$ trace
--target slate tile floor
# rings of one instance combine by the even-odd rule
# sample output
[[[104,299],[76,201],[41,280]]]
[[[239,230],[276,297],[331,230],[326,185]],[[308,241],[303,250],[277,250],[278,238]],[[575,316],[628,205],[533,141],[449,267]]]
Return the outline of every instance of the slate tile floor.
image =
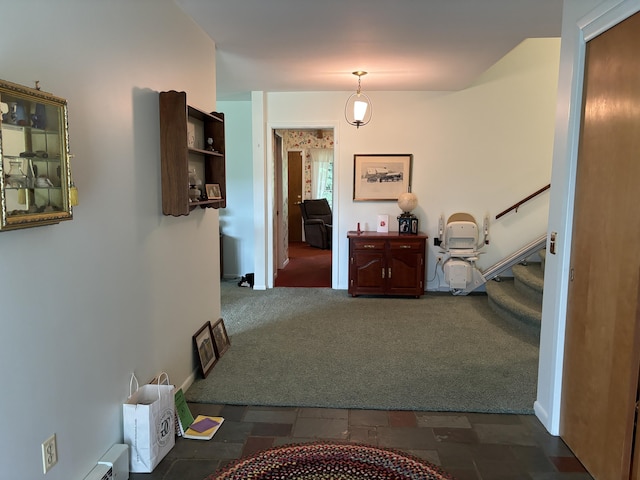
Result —
[[[430,412],[357,410],[281,407],[253,407],[221,405],[190,404],[191,413],[225,417],[225,422],[211,441],[204,441],[176,438],[176,445],[151,474],[130,474],[130,480],[202,480],[230,461],[273,446],[321,440],[345,441],[401,450],[439,465],[459,480],[586,480],[592,479],[561,439],[549,435],[534,415],[509,415]]]

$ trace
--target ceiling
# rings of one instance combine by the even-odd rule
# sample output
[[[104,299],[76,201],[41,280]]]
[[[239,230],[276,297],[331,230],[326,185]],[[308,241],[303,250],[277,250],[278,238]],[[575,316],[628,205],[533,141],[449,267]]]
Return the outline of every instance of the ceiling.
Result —
[[[362,78],[363,91],[454,91],[468,87],[481,74],[526,38],[559,37],[561,32],[562,0],[176,0],[177,4],[216,42],[217,100],[248,99],[251,91],[287,92],[304,91],[355,91],[357,79],[351,72],[361,69],[369,73]]]

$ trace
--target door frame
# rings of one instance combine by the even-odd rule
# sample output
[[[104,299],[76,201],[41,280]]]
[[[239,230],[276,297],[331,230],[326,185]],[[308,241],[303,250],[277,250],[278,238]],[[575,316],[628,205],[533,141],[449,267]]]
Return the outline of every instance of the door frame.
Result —
[[[587,42],[640,10],[640,3],[636,0],[610,0],[602,3],[576,21],[566,32],[563,27],[558,94],[558,105],[563,108],[557,112],[554,146],[554,157],[550,197],[549,231],[556,231],[556,255],[548,255],[544,282],[557,287],[544,294],[540,346],[538,385],[538,397],[534,405],[536,415],[552,435],[559,435],[565,334],[571,251],[577,164],[582,102],[586,46]]]
[[[282,174],[282,166],[284,162],[284,157],[282,149],[284,143],[284,138],[275,131],[273,131],[274,143],[273,147],[274,165],[274,191],[275,195],[274,200],[274,231],[276,236],[273,253],[274,275],[277,270],[285,267],[288,262],[288,236],[284,227],[283,214],[282,209],[277,208],[278,205],[282,205],[284,197],[284,185],[286,181]],[[278,153],[278,147],[282,148],[281,149]]]
[[[266,173],[264,182],[267,204],[266,213],[267,217],[265,222],[266,232],[265,239],[266,245],[264,250],[268,256],[266,263],[267,269],[265,277],[266,288],[274,288],[275,273],[274,268],[274,248],[276,231],[274,225],[276,213],[276,205],[277,195],[275,181],[276,164],[275,164],[273,139],[276,130],[316,129],[332,129],[334,138],[333,183],[333,197],[332,212],[333,216],[332,243],[332,288],[337,288],[338,282],[338,271],[336,267],[339,256],[340,246],[336,239],[338,235],[339,215],[339,191],[340,179],[336,172],[340,172],[339,163],[339,143],[338,139],[339,125],[332,122],[315,123],[311,122],[267,122],[265,133],[266,141]]]

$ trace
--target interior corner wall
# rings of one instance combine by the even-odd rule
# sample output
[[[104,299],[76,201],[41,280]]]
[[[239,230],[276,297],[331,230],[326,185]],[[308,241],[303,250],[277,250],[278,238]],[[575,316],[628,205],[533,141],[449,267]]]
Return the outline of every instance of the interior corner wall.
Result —
[[[215,44],[170,0],[58,0],[54,2],[27,0],[18,2],[3,2],[0,59],[3,79],[29,86],[37,79],[43,89],[68,100],[70,145],[74,180],[78,187],[80,203],[74,210],[74,220],[56,225],[0,233],[0,289],[3,301],[0,316],[0,374],[5,390],[0,405],[4,413],[0,441],[0,478],[40,478],[42,474],[41,443],[55,432],[60,460],[47,474],[47,480],[83,479],[112,444],[122,442],[122,405],[129,394],[129,378],[134,371],[142,384],[164,369],[174,384],[189,382],[196,367],[191,336],[201,325],[220,316],[217,210],[194,210],[189,217],[164,217],[161,209],[158,92],[171,89],[187,91],[189,102],[205,110],[215,110]]]
[[[333,252],[334,268],[338,270],[338,288],[347,289],[348,246],[345,234],[359,223],[365,229],[375,229],[377,214],[389,214],[391,229],[397,228],[396,216],[401,213],[395,202],[353,202],[353,154],[413,154],[412,190],[418,197],[417,213],[421,230],[429,235],[427,270],[427,290],[447,290],[442,273],[434,267],[440,250],[431,241],[438,233],[438,218],[460,211],[470,212],[480,223],[486,214],[493,220],[497,214],[550,182],[560,43],[559,39],[528,39],[515,48],[467,89],[457,92],[367,92],[373,104],[374,114],[370,124],[359,129],[347,125],[343,117],[344,103],[350,92],[267,93],[267,126],[282,128],[306,125],[336,125],[335,193],[334,210],[338,218]],[[547,231],[548,195],[542,195],[511,214],[491,223],[490,233],[491,243],[486,247],[478,262],[479,268],[486,268]]]
[[[254,271],[254,237],[247,234],[253,224],[253,171],[252,142],[247,140],[251,138],[251,113],[252,109],[251,101],[218,101],[217,110],[225,114],[226,163],[227,183],[227,207],[220,211],[220,226],[222,235],[224,264],[223,274],[226,279],[236,278]]]

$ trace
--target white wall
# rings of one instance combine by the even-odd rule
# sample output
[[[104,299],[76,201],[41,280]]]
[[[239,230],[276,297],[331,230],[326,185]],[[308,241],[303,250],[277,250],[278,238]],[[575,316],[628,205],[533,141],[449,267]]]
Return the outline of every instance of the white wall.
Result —
[[[0,317],[0,373],[5,391],[2,397],[3,427],[0,433],[0,478],[38,478],[42,477],[41,442],[56,432],[60,462],[47,475],[48,480],[83,478],[112,444],[122,441],[122,404],[129,392],[129,375],[134,371],[143,383],[165,369],[174,383],[188,382],[193,371],[192,334],[205,322],[220,315],[218,271],[218,212],[198,210],[188,217],[164,217],[161,213],[158,108],[157,91],[173,89],[188,91],[190,103],[213,111],[215,104],[215,44],[170,0],[84,0],[2,2],[2,27],[0,31],[2,79],[31,86],[37,78],[43,90],[68,99],[73,174],[80,193],[80,205],[74,209],[74,220],[58,225],[0,233],[0,290],[3,296]]]
[[[234,278],[254,271],[254,240],[252,232],[253,218],[253,184],[251,128],[251,101],[218,101],[217,110],[225,113],[226,166],[227,178],[227,207],[220,211],[220,225],[223,235],[224,277],[229,278]]]
[[[367,92],[373,104],[374,116],[370,124],[359,129],[349,126],[343,118],[344,103],[350,92],[266,93],[265,115],[267,154],[258,159],[258,168],[266,168],[266,176],[254,174],[254,178],[271,178],[269,147],[271,129],[304,126],[334,126],[336,135],[334,222],[334,288],[346,289],[348,258],[346,234],[360,222],[363,228],[374,229],[377,214],[389,214],[392,228],[397,228],[396,216],[401,213],[395,202],[353,202],[353,155],[365,153],[410,153],[414,155],[412,189],[419,197],[418,215],[421,229],[432,237],[436,235],[440,214],[447,216],[458,211],[468,211],[479,221],[488,213],[493,219],[496,214],[549,183],[550,179],[560,42],[556,39],[533,39],[523,42],[488,71],[471,87],[459,92]],[[481,268],[487,267],[547,231],[548,192],[491,225],[491,243],[478,263]],[[258,249],[270,239],[271,217],[267,216],[255,240]],[[438,250],[431,239],[426,277],[433,279]],[[265,262],[264,276],[260,278],[262,262],[256,262],[256,287],[270,286],[270,272]],[[441,271],[439,277],[428,283],[428,290],[446,289]],[[263,194],[254,189],[254,195]]]
[[[563,359],[566,310],[570,263],[576,164],[582,100],[582,86],[585,40],[612,26],[640,9],[640,2],[636,0],[565,0],[563,10],[562,43],[555,128],[555,138],[548,228],[548,232],[557,232],[557,254],[546,256],[545,287],[540,345],[540,357],[537,396],[535,407],[536,414],[551,434],[559,434]]]

